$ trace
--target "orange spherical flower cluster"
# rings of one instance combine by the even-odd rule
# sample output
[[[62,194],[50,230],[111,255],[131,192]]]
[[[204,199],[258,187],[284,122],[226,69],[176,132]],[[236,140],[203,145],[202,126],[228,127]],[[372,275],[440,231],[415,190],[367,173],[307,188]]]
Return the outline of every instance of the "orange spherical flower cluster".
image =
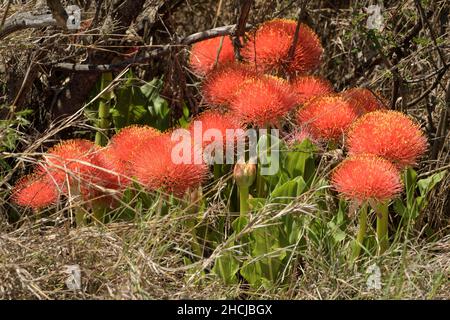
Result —
[[[367,114],[357,120],[350,130],[348,136],[348,145],[349,153],[354,155],[357,154],[368,153],[377,155],[391,161],[400,168],[416,164],[418,158],[427,150],[427,140],[417,124],[404,114],[396,111],[376,111]]]
[[[204,82],[202,90],[207,103],[213,106],[228,106],[242,84],[246,81],[257,77],[257,74],[248,66],[238,63],[229,63],[219,66],[209,74]]]
[[[38,170],[44,174],[48,174],[53,180],[59,184],[65,184],[66,180],[73,181],[77,179],[83,180],[85,179],[89,179],[93,176],[95,169],[92,165],[92,163],[100,149],[92,141],[78,139],[76,140],[69,140],[62,142],[48,151],[48,152],[45,156],[45,161]]]
[[[172,141],[171,133],[166,133],[151,140],[147,147],[142,149],[139,155],[134,158],[134,172],[137,179],[147,189],[151,191],[162,190],[163,192],[172,193],[181,198],[187,190],[191,190],[199,186],[205,180],[208,173],[208,166],[202,161],[202,154],[195,154],[200,151],[193,145],[191,139],[184,139],[181,141]]]
[[[283,119],[296,105],[296,100],[290,89],[289,85],[284,80],[274,77],[265,77],[257,79],[249,80],[243,84],[230,105],[230,110],[234,117],[246,124],[251,124],[261,128],[269,126],[278,126]]]
[[[195,43],[191,49],[190,60],[190,64],[193,70],[200,75],[205,75],[209,72],[218,64],[229,62],[234,60],[234,48],[231,39],[228,37],[216,37],[210,39]]]
[[[226,148],[227,144],[233,144],[237,141],[243,138],[243,127],[238,120],[229,114],[225,114],[215,111],[206,111],[195,118],[191,123],[189,128],[192,137],[199,135],[202,141],[202,147],[205,148],[209,145],[219,143],[224,148]],[[220,138],[220,141],[215,140]]]
[[[315,76],[302,76],[295,79],[291,85],[292,89],[296,95],[298,104],[303,104],[309,100],[315,97],[322,95],[329,94],[333,92],[333,88],[331,84],[326,80],[322,78]]]
[[[17,204],[23,207],[27,207],[36,210],[49,206],[56,203],[59,196],[59,192],[57,187],[47,176],[33,175],[29,175],[19,180],[12,191],[12,200]]]
[[[338,141],[348,129],[357,117],[357,114],[352,106],[344,99],[336,95],[323,95],[309,101],[299,110],[297,116],[298,125],[306,125],[316,139]]]
[[[364,88],[353,88],[343,92],[341,95],[344,99],[347,99],[350,103],[356,110],[360,116],[370,112],[376,111],[377,110],[386,109],[386,102],[376,96],[373,92],[368,89]]]
[[[107,148],[108,149],[107,153],[110,159],[113,161],[116,171],[120,174],[124,176],[124,182],[131,182],[126,177],[130,177],[132,169],[132,160],[135,155],[139,155],[140,151],[147,143],[151,139],[162,134],[160,131],[148,126],[140,126],[134,125],[122,129],[112,138]]]
[[[242,51],[243,56],[251,63],[254,63],[259,68],[266,72],[272,72],[287,71],[293,73],[306,73],[311,71],[318,67],[320,63],[323,50],[318,37],[314,31],[305,24],[301,24],[300,27],[297,41],[293,55],[290,54],[296,31],[297,25],[297,21],[282,19],[276,19],[264,23],[257,29],[254,35],[248,35],[250,39]]]
[[[349,200],[353,200],[360,204],[365,201],[374,200],[372,201],[381,202],[391,199],[401,192],[402,187],[400,175],[398,170],[393,164],[386,160],[373,155],[358,155],[346,159],[335,169],[332,175],[332,184],[336,190]]]
[[[95,190],[99,187],[115,187],[119,185],[118,176],[112,172],[116,168],[108,159],[105,155],[105,151],[90,141],[86,140],[69,140],[59,144],[51,149],[45,156],[45,161],[41,163],[37,170],[39,175],[47,175],[50,180],[57,184],[60,189],[64,192],[69,192],[69,188],[72,193],[81,193],[86,201],[94,197],[99,193]]]

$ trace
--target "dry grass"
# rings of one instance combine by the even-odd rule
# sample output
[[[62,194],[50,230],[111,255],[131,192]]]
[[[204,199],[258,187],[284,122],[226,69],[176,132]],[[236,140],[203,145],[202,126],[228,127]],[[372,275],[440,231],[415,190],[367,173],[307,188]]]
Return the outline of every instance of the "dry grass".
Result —
[[[0,236],[0,299],[211,299],[215,298],[286,299],[448,299],[450,290],[450,236],[429,244],[416,240],[396,245],[383,257],[363,259],[357,271],[346,263],[344,254],[336,252],[332,257],[312,245],[302,254],[302,263],[297,276],[289,280],[289,285],[270,289],[249,290],[246,286],[225,286],[214,278],[197,272],[205,260],[186,266],[182,262],[190,240],[189,234],[180,232],[178,220],[171,221],[166,218],[150,217],[134,223],[116,223],[101,227],[74,229],[63,226],[69,221],[59,221],[60,226],[44,227],[50,221],[28,222],[19,228],[8,232],[3,231]],[[69,276],[66,272],[67,266],[80,265],[82,286],[80,291],[72,291],[67,288],[66,281]],[[369,267],[376,264],[381,267],[382,290],[369,289],[367,285]]]

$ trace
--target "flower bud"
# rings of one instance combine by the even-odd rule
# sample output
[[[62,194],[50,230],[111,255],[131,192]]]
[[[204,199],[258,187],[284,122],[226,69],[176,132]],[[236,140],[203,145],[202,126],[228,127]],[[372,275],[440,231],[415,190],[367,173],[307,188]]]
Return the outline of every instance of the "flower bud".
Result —
[[[256,176],[256,164],[243,163],[241,164],[236,164],[234,168],[234,172],[233,175],[237,185],[242,188],[247,188],[251,186],[255,180]]]

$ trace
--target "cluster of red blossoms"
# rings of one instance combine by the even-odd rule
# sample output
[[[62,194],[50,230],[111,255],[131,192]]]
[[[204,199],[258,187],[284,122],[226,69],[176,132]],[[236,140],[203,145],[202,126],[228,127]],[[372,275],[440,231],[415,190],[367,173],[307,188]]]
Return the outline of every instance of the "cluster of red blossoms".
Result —
[[[384,101],[367,88],[355,88],[339,93],[334,92],[332,85],[321,77],[310,75],[320,64],[323,49],[317,36],[309,26],[300,24],[297,42],[293,44],[298,23],[292,20],[277,19],[266,22],[248,34],[241,53],[245,60],[236,63],[233,44],[229,37],[219,37],[196,43],[192,48],[189,61],[193,71],[203,77],[202,92],[206,102],[215,111],[208,111],[196,117],[188,130],[193,133],[195,122],[202,122],[202,134],[213,128],[225,138],[227,129],[243,129],[249,126],[259,128],[280,127],[292,114],[297,126],[292,139],[310,138],[314,142],[334,142],[348,141],[347,147],[351,156],[335,170],[332,180],[336,189],[349,199],[363,201],[370,199],[385,200],[395,195],[401,188],[398,170],[406,166],[414,164],[426,148],[426,141],[416,124],[403,114],[386,110]],[[20,180],[13,191],[13,198],[18,205],[39,209],[55,203],[61,194],[69,196],[78,195],[88,202],[105,196],[105,190],[125,190],[134,178],[150,191],[161,190],[181,197],[189,190],[197,188],[207,178],[209,169],[204,161],[174,163],[172,158],[175,145],[179,146],[179,141],[172,141],[172,132],[162,133],[150,127],[133,126],[124,129],[114,136],[106,148],[101,148],[88,141],[80,140],[66,141],[49,151],[32,175]],[[190,157],[202,157],[201,150],[217,142],[212,137],[200,146],[193,146]],[[230,141],[223,140],[222,146]]]
[[[307,74],[319,66],[323,50],[317,35],[307,26],[301,24],[297,43],[293,46],[294,37],[297,23],[291,20],[276,19],[263,24],[256,30],[248,34],[249,40],[241,52],[246,61],[239,63],[232,62],[232,44],[229,40],[202,42],[192,48],[191,65],[195,71],[206,76],[202,87],[206,102],[211,106],[225,108],[230,114],[244,124],[259,127],[278,126],[293,111],[297,126],[290,138],[296,141],[308,138],[314,142],[330,142],[337,143],[347,141],[346,146],[350,155],[335,171],[332,178],[335,188],[346,197],[359,202],[371,199],[383,201],[393,197],[401,190],[401,182],[398,171],[405,167],[414,165],[419,157],[425,152],[427,145],[426,140],[419,128],[410,118],[399,112],[387,111],[386,103],[382,97],[365,88],[353,88],[340,93],[335,93],[332,86],[327,80]],[[266,74],[290,75],[290,82]],[[204,59],[200,69],[198,63],[202,54]],[[203,54],[207,51],[211,54],[208,58]],[[214,60],[215,64],[207,63]]]
[[[172,141],[171,132],[162,133],[150,127],[142,126],[132,126],[122,130],[112,138],[108,146],[101,148],[89,141],[83,140],[72,140],[61,143],[49,151],[35,169],[33,174],[20,180],[14,188],[12,198],[19,205],[37,210],[56,203],[61,195],[69,197],[79,196],[85,203],[100,202],[111,207],[115,202],[111,195],[124,190],[131,185],[134,178],[150,191],[160,190],[181,197],[188,189],[197,187],[206,179],[208,172],[208,166],[202,162],[198,164],[177,164],[172,161],[172,151],[176,141]]]
[[[350,156],[334,170],[332,181],[335,188],[347,198],[360,203],[367,201],[383,202],[393,198],[401,191],[400,171],[409,166],[415,165],[419,157],[423,155],[427,148],[427,140],[417,124],[411,119],[400,112],[384,110],[379,110],[366,114],[353,123],[348,132],[347,139],[347,147]]]

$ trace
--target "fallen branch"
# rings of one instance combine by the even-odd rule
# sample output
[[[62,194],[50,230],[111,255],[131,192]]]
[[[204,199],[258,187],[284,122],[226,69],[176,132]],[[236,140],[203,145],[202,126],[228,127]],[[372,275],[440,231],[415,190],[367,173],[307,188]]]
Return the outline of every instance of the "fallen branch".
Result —
[[[17,13],[13,15],[5,21],[3,26],[0,30],[0,40],[1,40],[13,33],[27,29],[37,29],[52,26],[61,26],[65,29],[67,29],[69,25],[68,21],[69,15],[76,15],[80,18],[79,7],[74,5],[69,6],[65,9],[60,8],[64,13],[63,15],[58,8],[57,4],[53,3],[55,1],[49,1],[52,5],[51,9],[41,14],[37,14],[30,12],[25,12]],[[80,21],[71,21],[72,30],[76,29]],[[66,17],[68,18],[63,21]]]
[[[53,66],[60,69],[81,72],[108,72],[135,65],[145,64],[156,57],[169,53],[172,46],[188,46],[201,41],[221,36],[229,36],[234,34],[235,32],[236,25],[228,25],[193,34],[186,37],[174,43],[168,44],[149,52],[145,52],[140,56],[130,59],[125,60],[119,63],[113,64],[105,64],[101,65],[89,64],[58,63]],[[245,29],[249,29],[253,26],[247,24]]]

